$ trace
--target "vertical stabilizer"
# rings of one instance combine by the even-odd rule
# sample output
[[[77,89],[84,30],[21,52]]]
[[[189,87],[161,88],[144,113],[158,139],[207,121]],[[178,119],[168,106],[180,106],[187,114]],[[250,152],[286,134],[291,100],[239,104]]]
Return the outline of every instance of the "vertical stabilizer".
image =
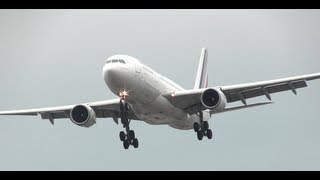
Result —
[[[194,89],[198,89],[205,88],[208,86],[208,82],[207,67],[207,58],[208,54],[206,48],[202,48],[202,49],[199,62],[197,73]]]

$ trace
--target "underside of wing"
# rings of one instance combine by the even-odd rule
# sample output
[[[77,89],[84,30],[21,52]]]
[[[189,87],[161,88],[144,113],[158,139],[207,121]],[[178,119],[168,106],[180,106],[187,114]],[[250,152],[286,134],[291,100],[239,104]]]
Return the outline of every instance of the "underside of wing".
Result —
[[[66,105],[68,106],[63,106],[47,108],[40,108],[34,109],[20,110],[6,111],[2,111],[1,110],[0,115],[17,115],[34,116],[45,113],[54,113],[62,115],[60,116],[64,116],[65,112],[69,111],[76,105]]]
[[[316,74],[312,74],[306,75],[280,79],[265,81],[251,83],[235,85],[227,86],[223,86],[222,85],[221,90],[225,95],[228,103],[233,102],[240,101],[244,104],[246,104],[246,99],[247,99],[260,96],[265,96],[270,100],[271,100],[271,96],[270,94],[291,90],[294,94],[298,94],[297,93],[296,89],[307,87],[307,81],[308,81],[320,78],[320,73],[314,73]]]
[[[54,119],[66,118],[70,118],[70,112],[76,105],[66,105],[68,106],[63,106],[46,108],[30,109],[24,110],[4,111],[0,112],[0,115],[13,115],[30,116],[34,116],[41,115],[42,120],[43,119],[49,119],[51,122]],[[108,100],[95,102],[84,103],[80,105],[85,105],[93,109],[97,118],[107,118],[109,117],[116,118],[120,117],[120,107],[119,103],[120,101],[117,97],[117,99]],[[136,116],[133,112],[129,110],[127,113],[128,118],[138,120]]]
[[[174,92],[170,92],[163,93],[163,96],[168,99],[170,103],[179,108],[186,111],[190,114],[196,113],[200,110],[205,110],[201,106],[209,107],[203,104],[204,100],[211,101],[216,101],[218,97],[220,100],[219,102],[225,99],[226,103],[230,103],[240,101],[245,105],[231,109],[226,108],[222,106],[224,108],[216,109],[212,108],[211,110],[215,113],[241,109],[261,105],[270,104],[268,103],[259,103],[248,105],[246,99],[252,98],[260,96],[266,96],[271,102],[271,94],[280,92],[285,91],[291,91],[295,94],[297,94],[297,89],[307,87],[307,81],[318,79],[320,78],[320,73],[306,75],[280,79],[265,81],[242,84],[227,86],[221,86],[210,88],[197,89],[189,90],[181,90]],[[207,96],[207,98],[202,95],[210,89],[212,92],[216,91],[219,96]]]
[[[220,111],[218,111],[210,110],[210,114],[216,114],[226,112],[234,111],[238,110],[251,108],[259,106],[262,106],[266,105],[275,103],[273,102],[262,102],[260,103],[256,103],[248,105],[246,105],[231,107],[225,108],[224,110]]]

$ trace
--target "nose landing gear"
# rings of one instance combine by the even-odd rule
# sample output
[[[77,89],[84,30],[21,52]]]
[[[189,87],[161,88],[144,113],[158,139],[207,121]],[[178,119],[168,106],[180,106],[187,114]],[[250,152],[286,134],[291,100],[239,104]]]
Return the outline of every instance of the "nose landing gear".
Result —
[[[129,106],[127,102],[123,99],[125,98],[121,98],[120,103],[121,120],[121,124],[122,122],[124,129],[125,127],[125,132],[123,131],[122,130],[119,134],[120,139],[123,143],[123,147],[126,149],[128,149],[131,144],[134,148],[138,148],[139,144],[138,140],[139,139],[135,138],[135,132],[132,130],[130,130],[130,126],[129,125],[131,120],[128,119],[127,112],[129,110]]]

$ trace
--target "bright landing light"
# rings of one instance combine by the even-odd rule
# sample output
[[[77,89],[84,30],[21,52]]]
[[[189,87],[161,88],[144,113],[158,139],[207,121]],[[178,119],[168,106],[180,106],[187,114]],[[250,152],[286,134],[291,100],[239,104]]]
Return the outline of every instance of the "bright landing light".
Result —
[[[120,91],[119,94],[120,97],[124,97],[124,99],[127,95],[128,97],[128,93],[125,89],[124,91]]]

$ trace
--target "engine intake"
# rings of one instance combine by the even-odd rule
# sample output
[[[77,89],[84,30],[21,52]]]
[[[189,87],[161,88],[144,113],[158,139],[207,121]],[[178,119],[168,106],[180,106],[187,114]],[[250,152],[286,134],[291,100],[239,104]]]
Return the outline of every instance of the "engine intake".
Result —
[[[96,115],[93,109],[90,107],[86,105],[78,105],[71,109],[70,114],[70,118],[73,123],[79,126],[85,127],[89,127],[96,123]]]
[[[211,89],[206,89],[201,95],[201,102],[205,109],[218,110],[223,110],[225,107],[227,102],[226,99],[225,95],[221,91],[220,89],[216,89],[210,88]]]

